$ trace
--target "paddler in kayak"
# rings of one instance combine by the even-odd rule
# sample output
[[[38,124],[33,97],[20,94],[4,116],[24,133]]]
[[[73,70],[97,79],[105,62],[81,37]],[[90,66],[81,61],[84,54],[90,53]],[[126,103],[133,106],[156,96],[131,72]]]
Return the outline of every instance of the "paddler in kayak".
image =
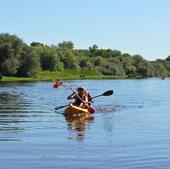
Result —
[[[74,105],[81,108],[87,108],[87,105],[89,105],[89,101],[91,101],[91,97],[88,91],[83,87],[78,87],[76,91],[78,92],[74,92],[69,96],[67,98],[68,100],[73,99],[75,99],[75,102],[72,104]]]
[[[56,83],[52,86],[55,88],[58,88],[63,87],[63,82],[59,79],[57,81],[56,79]]]

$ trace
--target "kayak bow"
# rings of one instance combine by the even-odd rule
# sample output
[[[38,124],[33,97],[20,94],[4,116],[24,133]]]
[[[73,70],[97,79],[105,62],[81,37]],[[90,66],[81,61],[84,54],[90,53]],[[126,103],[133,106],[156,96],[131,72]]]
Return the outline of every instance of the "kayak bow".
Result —
[[[65,110],[65,114],[66,116],[79,117],[87,117],[91,116],[91,114],[88,110],[88,109],[81,108],[73,105],[71,103]]]

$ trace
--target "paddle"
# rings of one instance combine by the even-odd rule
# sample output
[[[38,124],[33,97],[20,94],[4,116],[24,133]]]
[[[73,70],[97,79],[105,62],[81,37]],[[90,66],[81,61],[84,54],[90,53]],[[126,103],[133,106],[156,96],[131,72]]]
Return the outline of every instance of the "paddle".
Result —
[[[103,94],[92,97],[92,99],[97,97],[104,96],[109,96],[113,94],[113,90],[110,90],[103,93]],[[62,106],[56,107],[55,110],[57,110],[61,109],[70,105],[72,103]]]
[[[55,110],[57,110],[61,109],[70,105],[72,103],[62,106],[56,107]]]
[[[92,97],[91,100],[97,97],[104,96],[109,96],[113,94],[113,90],[110,90],[103,93],[103,94]],[[95,113],[95,111],[93,107],[89,106],[88,105],[88,110],[91,114]]]
[[[103,94],[92,97],[92,99],[97,97],[104,96],[109,96],[113,94],[113,90],[110,90],[103,93]]]

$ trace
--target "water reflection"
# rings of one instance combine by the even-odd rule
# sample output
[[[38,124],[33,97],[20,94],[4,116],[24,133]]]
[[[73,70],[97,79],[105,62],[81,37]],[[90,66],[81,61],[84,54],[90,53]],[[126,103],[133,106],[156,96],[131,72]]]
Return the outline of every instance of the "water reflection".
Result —
[[[91,124],[93,123],[94,119],[94,117],[93,116],[86,118],[88,117],[79,117],[65,116],[65,120],[67,121],[67,128],[69,132],[69,136],[68,139],[74,139],[80,142],[84,141],[86,134],[86,133],[89,129]]]
[[[17,95],[10,94],[6,93],[0,93],[0,103],[4,103],[12,101],[16,101],[17,97]]]
[[[16,123],[21,122],[21,117],[22,119],[24,115],[22,111],[23,107],[22,100],[19,95],[17,95],[6,93],[0,93],[0,141],[17,141],[21,139],[19,139],[14,137],[14,135],[19,133],[23,131],[25,129],[16,125]],[[10,132],[10,136],[9,134]]]
[[[34,168],[49,168],[49,163],[51,168],[113,168],[120,169],[124,168],[128,169],[137,168],[169,168],[170,146],[169,147],[170,138],[169,132],[170,126],[168,122],[170,118],[170,92],[169,88],[170,84],[170,80],[161,80],[150,79],[146,80],[123,80],[73,81],[73,87],[80,86],[84,86],[91,90],[92,94],[96,95],[104,89],[109,89],[114,87],[114,97],[104,97],[98,98],[94,104],[96,112],[94,115],[95,119],[72,119],[61,115],[65,110],[61,110],[56,114],[54,110],[55,105],[67,105],[66,96],[71,92],[64,89],[59,90],[51,88],[53,82],[26,83],[22,85],[18,84],[14,85],[10,84],[5,86],[0,85],[1,100],[0,103],[0,146],[1,168],[23,168],[27,169]],[[11,93],[12,97],[7,95]]]

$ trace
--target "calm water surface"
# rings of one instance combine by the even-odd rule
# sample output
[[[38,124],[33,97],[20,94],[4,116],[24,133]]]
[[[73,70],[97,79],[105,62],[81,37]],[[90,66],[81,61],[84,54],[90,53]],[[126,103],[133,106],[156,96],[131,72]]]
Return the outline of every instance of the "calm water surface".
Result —
[[[113,96],[96,98],[94,105],[96,112],[93,119],[86,121],[67,121],[62,114],[64,109],[54,111],[55,107],[70,103],[65,99],[71,92],[66,88],[54,89],[51,82],[21,83],[16,83],[0,84],[0,168],[5,169],[35,169],[39,168],[44,169],[65,169],[69,168],[78,169],[133,169],[137,168],[150,169],[169,169],[170,163],[170,79],[164,79],[166,80],[156,79],[130,80],[95,80],[73,81],[67,81],[74,89],[79,86],[84,86],[88,88],[92,96],[98,95],[110,89],[114,90]]]

